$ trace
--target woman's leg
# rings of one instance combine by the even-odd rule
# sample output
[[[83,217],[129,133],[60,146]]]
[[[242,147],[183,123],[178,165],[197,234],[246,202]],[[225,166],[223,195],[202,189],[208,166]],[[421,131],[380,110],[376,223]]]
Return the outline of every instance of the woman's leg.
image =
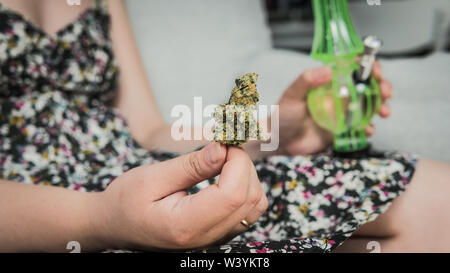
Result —
[[[368,241],[379,241],[382,252],[450,252],[450,164],[426,159],[419,161],[411,182],[407,189],[401,196],[394,200],[389,209],[375,220],[364,225],[347,241],[343,245],[336,249],[336,252],[371,252],[367,248]]]

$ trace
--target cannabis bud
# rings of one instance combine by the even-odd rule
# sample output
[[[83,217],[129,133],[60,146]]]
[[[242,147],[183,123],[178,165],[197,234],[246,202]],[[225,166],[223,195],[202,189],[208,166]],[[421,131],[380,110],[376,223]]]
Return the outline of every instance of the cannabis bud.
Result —
[[[214,130],[214,140],[223,144],[230,145],[240,146],[245,143],[250,139],[263,139],[259,124],[254,117],[254,112],[256,109],[256,104],[259,100],[259,95],[256,88],[256,82],[258,78],[258,75],[254,73],[248,73],[235,80],[236,87],[233,88],[229,101],[227,104],[216,106],[214,113],[214,118],[216,122]]]

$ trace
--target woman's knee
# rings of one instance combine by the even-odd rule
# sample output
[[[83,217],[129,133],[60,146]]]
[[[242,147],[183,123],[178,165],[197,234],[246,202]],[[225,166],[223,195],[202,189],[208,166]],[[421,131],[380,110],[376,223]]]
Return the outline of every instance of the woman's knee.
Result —
[[[418,162],[415,172],[405,192],[396,199],[393,202],[386,212],[381,215],[375,220],[364,225],[361,228],[355,235],[364,236],[389,237],[408,235],[416,237],[420,234],[429,234],[422,231],[425,229],[439,231],[444,227],[450,225],[450,198],[448,198],[450,191],[450,164],[424,159]]]

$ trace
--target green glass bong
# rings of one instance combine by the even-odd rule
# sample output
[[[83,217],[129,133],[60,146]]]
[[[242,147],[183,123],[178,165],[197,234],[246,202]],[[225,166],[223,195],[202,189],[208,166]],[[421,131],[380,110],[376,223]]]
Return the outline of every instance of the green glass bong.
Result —
[[[334,137],[333,149],[336,154],[348,155],[368,150],[369,146],[366,137],[365,129],[378,109],[381,103],[381,97],[378,84],[371,74],[372,66],[375,60],[375,55],[382,42],[373,36],[366,37],[363,43],[357,35],[350,18],[347,0],[312,0],[314,15],[314,37],[311,54],[313,58],[322,61],[324,65],[330,66],[333,71],[332,81],[328,84],[309,91],[307,98],[308,108],[315,122],[321,127],[333,133]],[[356,56],[360,57],[358,61]]]

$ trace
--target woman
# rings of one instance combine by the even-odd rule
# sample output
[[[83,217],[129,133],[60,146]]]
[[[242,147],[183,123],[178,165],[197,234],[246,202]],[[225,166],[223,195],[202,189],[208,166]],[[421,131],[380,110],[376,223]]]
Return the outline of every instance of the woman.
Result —
[[[214,252],[297,252],[332,251],[353,234],[338,251],[365,251],[365,241],[377,237],[383,251],[411,251],[448,250],[450,215],[446,212],[435,218],[430,211],[449,211],[450,203],[446,197],[450,189],[450,167],[446,164],[421,159],[417,164],[413,156],[395,153],[387,154],[382,157],[357,160],[334,159],[327,154],[300,156],[324,151],[330,145],[330,136],[316,126],[306,111],[305,96],[309,89],[327,83],[331,78],[331,71],[325,67],[306,71],[286,90],[280,100],[280,149],[274,154],[291,156],[275,156],[258,152],[258,143],[249,143],[242,149],[202,141],[178,142],[171,140],[169,126],[164,123],[155,103],[134,43],[124,5],[121,1],[95,2],[83,0],[80,6],[68,6],[65,1],[50,1],[2,0],[0,6],[0,149],[1,163],[0,200],[0,251],[64,251],[68,241],[79,241],[83,251],[98,251],[112,249],[187,250]],[[382,78],[378,63],[373,72],[380,84],[384,100],[392,96],[390,83]],[[383,118],[389,116],[388,104],[383,104],[379,113]],[[220,174],[218,183],[196,185],[201,181],[209,180]],[[188,152],[205,143],[204,149]],[[372,135],[374,128],[368,127],[366,132]],[[195,194],[187,194],[186,189],[192,190]],[[410,181],[407,191],[400,196]]]

